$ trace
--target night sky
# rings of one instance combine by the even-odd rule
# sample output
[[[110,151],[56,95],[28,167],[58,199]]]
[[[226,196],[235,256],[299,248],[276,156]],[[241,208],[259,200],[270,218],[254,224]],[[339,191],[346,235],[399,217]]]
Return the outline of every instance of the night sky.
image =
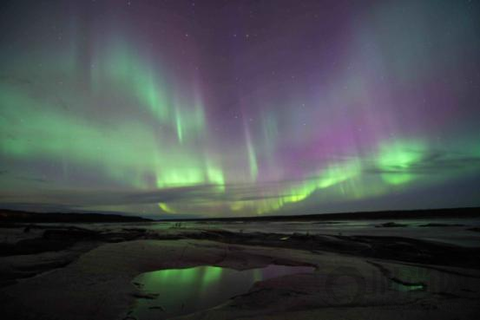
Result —
[[[0,203],[3,208],[42,211],[98,211],[121,212],[152,217],[220,217],[471,206],[480,206],[480,1],[450,0],[415,1],[227,0],[92,0],[0,1]]]

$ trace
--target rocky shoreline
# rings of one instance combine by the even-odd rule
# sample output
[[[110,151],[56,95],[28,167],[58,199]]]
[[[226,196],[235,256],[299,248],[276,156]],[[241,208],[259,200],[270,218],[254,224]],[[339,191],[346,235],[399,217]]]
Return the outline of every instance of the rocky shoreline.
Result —
[[[474,319],[479,314],[477,305],[480,298],[480,278],[479,249],[405,237],[325,235],[320,234],[236,232],[210,227],[181,228],[177,225],[161,230],[153,230],[143,223],[119,225],[96,225],[92,228],[76,225],[27,225],[19,225],[0,229],[6,240],[0,244],[0,298],[3,314],[14,319],[132,319],[131,311],[137,300],[142,298],[142,292],[130,282],[140,273],[162,269],[210,265],[242,270],[263,267],[271,264],[315,267],[317,271],[308,275],[290,275],[257,283],[245,294],[227,299],[221,306],[182,317],[186,319],[236,319],[244,317],[251,319],[313,319],[323,317],[334,318],[347,315],[356,319],[371,319],[372,315],[390,319],[424,319],[427,314],[437,319],[449,319],[460,311],[463,319]],[[160,320],[163,311],[158,309]]]

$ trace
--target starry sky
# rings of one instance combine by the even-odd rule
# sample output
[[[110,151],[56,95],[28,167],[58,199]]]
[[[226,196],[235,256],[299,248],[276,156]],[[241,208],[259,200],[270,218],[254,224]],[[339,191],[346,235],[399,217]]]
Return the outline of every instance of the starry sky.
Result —
[[[36,211],[87,211],[118,212],[155,218],[222,217],[473,206],[480,206],[480,1],[454,0],[351,1],[293,0],[4,0],[0,2],[0,207]]]

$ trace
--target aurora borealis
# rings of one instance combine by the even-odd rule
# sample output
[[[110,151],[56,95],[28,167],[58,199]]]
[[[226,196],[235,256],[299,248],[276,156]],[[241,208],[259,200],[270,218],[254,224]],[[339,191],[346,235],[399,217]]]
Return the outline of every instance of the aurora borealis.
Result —
[[[0,13],[0,203],[6,208],[55,211],[116,211],[153,217],[216,217],[444,207],[480,205],[480,1],[367,1],[273,0],[217,1],[155,0],[37,1],[2,1]]]

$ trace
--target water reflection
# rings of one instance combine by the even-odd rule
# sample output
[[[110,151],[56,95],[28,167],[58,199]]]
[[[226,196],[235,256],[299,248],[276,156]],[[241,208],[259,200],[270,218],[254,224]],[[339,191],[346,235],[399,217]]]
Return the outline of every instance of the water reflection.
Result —
[[[151,295],[151,299],[138,299],[132,314],[139,320],[162,319],[187,314],[200,310],[211,308],[224,302],[233,296],[248,292],[255,282],[289,274],[312,272],[315,268],[309,267],[293,267],[273,265],[264,268],[241,271],[220,267],[206,266],[182,269],[170,269],[144,273],[135,278],[133,282],[146,294]]]

